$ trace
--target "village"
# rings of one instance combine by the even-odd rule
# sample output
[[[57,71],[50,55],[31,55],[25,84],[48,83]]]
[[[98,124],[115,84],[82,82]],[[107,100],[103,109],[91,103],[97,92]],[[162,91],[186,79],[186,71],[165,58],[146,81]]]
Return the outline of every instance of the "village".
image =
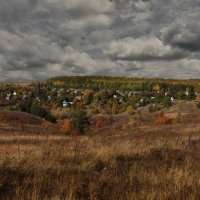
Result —
[[[152,112],[157,111],[164,107],[168,108],[177,100],[189,100],[187,101],[196,100],[197,104],[200,99],[200,93],[188,87],[184,90],[176,91],[170,91],[171,88],[163,89],[157,84],[149,91],[123,90],[110,90],[108,89],[104,90],[82,89],[75,89],[63,87],[50,87],[44,83],[36,83],[32,83],[28,85],[24,86],[20,86],[15,84],[0,84],[0,105],[1,109],[7,109],[28,112],[24,107],[26,107],[25,104],[32,104],[32,102],[36,102],[42,107],[51,112],[52,110],[57,108],[62,109],[70,109],[83,108],[93,114],[103,113],[108,114],[116,114],[126,112],[126,111],[131,114],[140,107],[149,106],[149,111]]]

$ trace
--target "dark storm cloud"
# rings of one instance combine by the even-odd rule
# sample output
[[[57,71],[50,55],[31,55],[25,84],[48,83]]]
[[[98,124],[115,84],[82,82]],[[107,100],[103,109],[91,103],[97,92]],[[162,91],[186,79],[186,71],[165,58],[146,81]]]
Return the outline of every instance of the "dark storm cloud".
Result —
[[[0,0],[0,81],[9,80],[23,80],[44,79],[52,76],[65,75],[118,75],[122,76],[169,77],[189,78],[199,74],[200,41],[200,2],[193,0],[168,0],[101,0],[4,0]]]
[[[175,23],[168,26],[170,27],[164,28],[162,36],[163,41],[167,44],[169,44],[174,47],[178,47],[192,52],[200,51],[200,28],[199,24],[181,24]]]

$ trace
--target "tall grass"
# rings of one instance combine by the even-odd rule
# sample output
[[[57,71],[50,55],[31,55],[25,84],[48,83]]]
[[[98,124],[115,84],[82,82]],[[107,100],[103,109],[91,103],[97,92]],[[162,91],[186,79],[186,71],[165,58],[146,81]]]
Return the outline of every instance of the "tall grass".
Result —
[[[76,200],[110,200],[158,199],[162,200],[177,199],[200,199],[200,140],[196,140],[187,137],[173,138],[168,139],[153,138],[146,140],[138,139],[135,134],[130,133],[131,137],[107,138],[105,134],[91,137],[77,137],[41,136],[13,136],[9,135],[0,137],[0,199],[5,200],[41,200],[45,199]]]

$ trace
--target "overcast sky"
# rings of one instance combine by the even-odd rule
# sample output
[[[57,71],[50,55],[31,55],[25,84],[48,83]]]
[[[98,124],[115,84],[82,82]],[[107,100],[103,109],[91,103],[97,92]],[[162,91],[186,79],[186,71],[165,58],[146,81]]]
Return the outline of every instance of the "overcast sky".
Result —
[[[196,0],[82,0],[0,0],[0,81],[15,81],[40,80],[54,76],[65,75],[105,75],[118,76],[141,77],[182,78],[200,78],[200,1]]]

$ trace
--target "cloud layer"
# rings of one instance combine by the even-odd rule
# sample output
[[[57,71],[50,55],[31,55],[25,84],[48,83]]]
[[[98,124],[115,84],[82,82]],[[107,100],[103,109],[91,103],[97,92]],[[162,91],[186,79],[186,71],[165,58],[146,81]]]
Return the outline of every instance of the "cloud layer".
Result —
[[[61,75],[104,75],[123,76],[146,77],[181,78],[200,78],[200,2],[193,0],[171,0],[167,1],[163,0],[61,0],[20,0],[16,1],[10,0],[0,0],[0,81],[14,81],[39,80]]]

